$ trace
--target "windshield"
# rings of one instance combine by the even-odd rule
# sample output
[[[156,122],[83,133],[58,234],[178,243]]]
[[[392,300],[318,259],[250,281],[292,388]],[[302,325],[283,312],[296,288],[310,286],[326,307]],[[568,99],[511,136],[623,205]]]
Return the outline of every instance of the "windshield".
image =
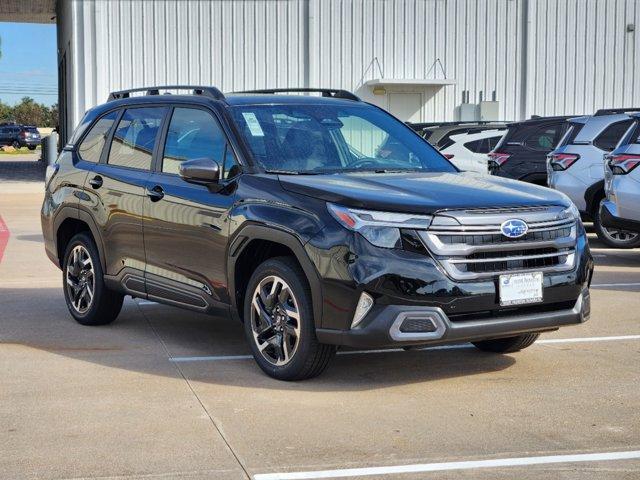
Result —
[[[372,107],[360,105],[349,106],[317,105],[250,105],[233,108],[233,115],[256,160],[268,171],[283,173],[331,173],[349,171],[374,171],[378,172],[397,171],[453,172],[458,171],[432,147],[403,124],[384,112]]]

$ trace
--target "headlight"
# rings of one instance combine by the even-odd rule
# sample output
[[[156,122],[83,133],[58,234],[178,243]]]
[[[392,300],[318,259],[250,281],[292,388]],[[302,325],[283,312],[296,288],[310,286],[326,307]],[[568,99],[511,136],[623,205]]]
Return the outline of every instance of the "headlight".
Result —
[[[580,212],[573,202],[571,202],[570,206],[566,208],[560,212],[557,217],[558,220],[567,219],[571,219],[575,220],[579,222],[581,218]]]
[[[432,216],[391,212],[384,212],[355,209],[327,203],[328,210],[337,221],[346,228],[359,233],[375,246],[387,248],[401,248],[400,228],[414,229],[425,229],[431,224]]]

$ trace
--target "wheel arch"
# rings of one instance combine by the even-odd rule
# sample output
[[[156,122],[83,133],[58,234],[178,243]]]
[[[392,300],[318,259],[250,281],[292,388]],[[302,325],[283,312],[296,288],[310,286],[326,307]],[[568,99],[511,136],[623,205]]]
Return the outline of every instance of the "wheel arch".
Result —
[[[600,180],[592,185],[586,189],[584,197],[585,198],[586,210],[590,215],[595,216],[600,202],[605,196],[604,184],[604,180]]]
[[[320,326],[322,322],[322,289],[319,275],[315,267],[309,258],[300,239],[288,231],[262,225],[247,225],[238,232],[230,243],[227,265],[227,273],[232,316],[238,320],[243,321],[243,308],[242,303],[249,278],[257,266],[264,261],[277,256],[290,255],[297,261],[305,274],[311,290],[315,325]]]
[[[104,272],[105,264],[104,246],[95,223],[89,214],[76,208],[68,207],[63,207],[56,216],[54,221],[55,243],[56,252],[60,269],[62,266],[62,257],[67,244],[74,235],[83,231],[90,233],[93,238],[99,253],[101,266]]]

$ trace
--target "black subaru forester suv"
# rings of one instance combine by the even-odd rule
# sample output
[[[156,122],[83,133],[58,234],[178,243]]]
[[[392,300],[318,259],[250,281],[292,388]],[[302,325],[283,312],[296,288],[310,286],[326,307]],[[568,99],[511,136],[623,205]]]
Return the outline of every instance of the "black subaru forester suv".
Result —
[[[224,95],[213,87],[149,87],[112,93],[107,103],[89,110],[54,165],[48,169],[42,220],[47,255],[62,269],[64,294],[71,314],[81,325],[107,325],[119,315],[125,294],[216,315],[229,315],[241,321],[256,361],[267,374],[284,381],[308,378],[322,373],[338,347],[411,347],[468,341],[489,352],[513,352],[533,344],[539,333],[586,321],[590,312],[589,289],[593,263],[578,212],[563,194],[538,186],[459,171],[417,134],[388,113],[342,90],[316,90],[321,94],[277,95],[282,89]],[[162,90],[192,89],[188,95],[158,95]]]

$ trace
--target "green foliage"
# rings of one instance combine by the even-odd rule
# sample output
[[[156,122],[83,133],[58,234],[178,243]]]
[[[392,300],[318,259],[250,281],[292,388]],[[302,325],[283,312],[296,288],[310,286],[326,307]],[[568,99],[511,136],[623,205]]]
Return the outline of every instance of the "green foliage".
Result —
[[[12,107],[0,101],[0,123],[4,122],[13,121],[19,124],[30,125],[34,125],[38,127],[56,127],[58,123],[58,108],[57,104],[50,107],[44,105],[36,102],[31,97],[24,97],[19,104]]]

